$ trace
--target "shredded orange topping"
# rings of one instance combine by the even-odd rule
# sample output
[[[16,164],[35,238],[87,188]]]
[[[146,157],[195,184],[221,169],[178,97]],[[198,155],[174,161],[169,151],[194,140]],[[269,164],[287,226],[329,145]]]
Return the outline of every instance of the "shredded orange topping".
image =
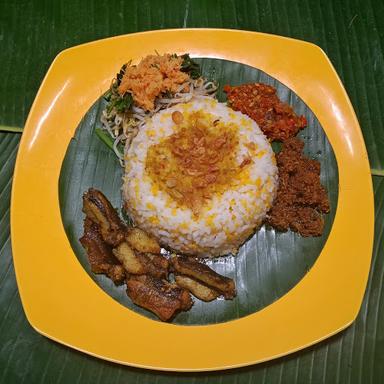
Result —
[[[168,91],[173,93],[177,91],[178,87],[189,79],[188,75],[181,71],[182,58],[174,55],[166,54],[164,55],[149,55],[142,60],[137,66],[128,66],[118,88],[118,92],[122,95],[129,91],[132,95],[134,100],[138,105],[146,110],[153,110],[155,98],[164,92]]]
[[[185,113],[182,122],[178,124],[177,132],[149,148],[146,161],[146,169],[153,181],[159,185],[160,189],[165,190],[179,205],[188,207],[197,215],[206,202],[216,193],[224,192],[234,179],[245,164],[238,165],[236,161],[236,155],[239,142],[238,137],[238,129],[236,125],[222,123],[214,116],[201,110],[189,114]]]

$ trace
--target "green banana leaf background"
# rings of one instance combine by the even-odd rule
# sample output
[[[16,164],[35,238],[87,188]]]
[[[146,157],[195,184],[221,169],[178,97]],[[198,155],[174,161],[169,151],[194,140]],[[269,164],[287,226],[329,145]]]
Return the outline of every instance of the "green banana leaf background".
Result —
[[[338,1],[290,0],[274,1],[228,0],[150,1],[146,0],[116,1],[69,0],[65,1],[10,1],[0,0],[0,125],[22,127],[44,74],[57,53],[70,46],[114,35],[154,29],[192,27],[218,27],[243,29],[277,34],[309,41],[319,45],[329,56],[348,92],[360,123],[374,174],[384,173],[384,3],[380,0],[344,0]],[[383,292],[384,260],[383,234],[384,230],[384,182],[382,177],[373,176],[375,200],[375,238],[371,270],[364,300],[358,318],[349,328],[327,340],[297,353],[263,364],[222,372],[184,374],[149,371],[112,364],[83,354],[44,338],[32,329],[25,318],[15,280],[10,239],[9,208],[13,172],[20,134],[0,132],[0,383],[240,383],[381,383],[384,376],[384,298]],[[277,295],[284,293],[284,288]]]
[[[317,259],[330,232],[337,205],[338,184],[337,165],[335,157],[324,131],[313,113],[298,96],[280,82],[263,72],[251,67],[230,61],[207,59],[195,59],[200,63],[203,75],[219,84],[218,99],[224,102],[226,98],[221,88],[226,84],[237,85],[249,82],[260,82],[274,86],[281,100],[290,104],[298,114],[305,116],[309,125],[298,135],[304,140],[306,156],[317,159],[322,166],[321,179],[328,191],[332,208],[331,213],[325,216],[325,229],[322,236],[305,238],[293,232],[279,233],[263,226],[241,247],[238,255],[225,257],[207,261],[210,266],[218,272],[235,280],[237,289],[237,297],[232,300],[216,300],[208,304],[196,299],[191,311],[179,313],[173,322],[177,324],[207,324],[227,321],[248,315],[270,304],[287,292],[301,279]],[[106,106],[106,102],[102,97],[93,106],[83,119],[69,146],[62,167],[59,184],[59,195],[63,224],[73,249],[80,262],[97,284],[117,301],[129,308],[156,320],[156,316],[134,305],[125,293],[125,285],[117,287],[105,276],[92,274],[86,254],[79,241],[83,231],[82,194],[90,187],[98,188],[121,210],[122,204],[121,197],[122,169],[115,155],[95,134],[95,129],[101,125],[100,120],[101,112]]]

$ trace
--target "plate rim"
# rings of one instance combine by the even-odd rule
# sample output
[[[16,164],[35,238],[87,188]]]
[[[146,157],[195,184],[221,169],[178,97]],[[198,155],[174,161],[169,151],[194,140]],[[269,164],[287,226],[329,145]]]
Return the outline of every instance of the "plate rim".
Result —
[[[192,28],[190,29],[178,29],[149,31],[112,37],[80,45],[66,49],[58,54],[51,65],[43,81],[32,106],[25,127],[25,131],[22,137],[15,167],[11,203],[11,215],[12,247],[14,251],[15,272],[22,302],[28,321],[37,331],[54,340],[97,357],[112,361],[143,368],[178,371],[203,371],[232,368],[261,362],[282,356],[308,346],[326,338],[340,331],[352,323],[358,313],[365,289],[368,276],[373,243],[373,196],[367,154],[359,125],[350,102],[342,84],[329,60],[321,48],[311,43],[275,35],[239,30]],[[62,84],[63,76],[59,69],[65,72],[72,59],[72,65],[78,64],[77,60],[80,52],[85,51],[99,51],[99,47],[109,45],[118,45],[129,39],[131,45],[137,44],[140,39],[166,34],[175,38],[175,34],[182,35],[189,41],[197,33],[212,39],[218,43],[224,38],[241,40],[242,50],[247,50],[246,42],[250,41],[266,42],[279,47],[284,51],[287,44],[301,52],[315,56],[327,65],[328,75],[332,84],[336,86],[336,97],[334,89],[328,90],[331,96],[336,98],[334,113],[338,119],[339,127],[346,128],[344,122],[352,123],[352,128],[344,132],[348,140],[348,134],[353,140],[342,146],[337,140],[335,149],[333,136],[327,116],[319,116],[308,100],[299,92],[280,78],[263,67],[259,68],[274,77],[293,90],[308,106],[316,116],[323,127],[334,150],[339,170],[339,190],[338,207],[333,224],[335,228],[336,221],[339,215],[341,196],[345,194],[341,189],[340,184],[344,183],[344,187],[354,187],[348,184],[351,180],[340,180],[340,172],[345,178],[345,173],[350,174],[352,169],[339,160],[343,161],[350,158],[342,150],[350,150],[349,154],[356,162],[356,151],[362,158],[358,164],[361,168],[356,171],[364,181],[363,188],[359,190],[364,192],[368,199],[363,205],[366,211],[362,218],[368,224],[364,244],[368,245],[364,262],[360,267],[358,290],[354,302],[350,304],[343,316],[332,316],[333,323],[328,325],[327,331],[323,330],[321,336],[314,337],[310,342],[298,343],[293,340],[286,340],[285,350],[280,353],[266,352],[264,358],[259,357],[252,360],[251,356],[253,348],[246,347],[248,351],[247,358],[243,357],[243,362],[238,360],[232,364],[228,363],[220,364],[219,360],[204,366],[202,362],[188,366],[182,357],[173,364],[169,362],[151,364],[145,363],[141,364],[139,360],[133,361],[131,357],[129,362],[122,351],[119,351],[121,357],[111,357],[109,350],[109,355],[94,351],[100,350],[100,345],[92,345],[87,344],[83,349],[81,341],[81,334],[70,335],[65,333],[66,340],[62,333],[59,338],[54,336],[59,333],[55,328],[51,329],[44,314],[36,312],[35,306],[42,305],[43,298],[33,298],[30,278],[26,278],[26,267],[31,268],[26,261],[25,250],[17,239],[29,236],[20,229],[24,228],[22,217],[17,210],[26,205],[22,198],[23,175],[29,170],[22,160],[26,157],[31,159],[36,151],[34,147],[37,140],[39,146],[43,145],[39,136],[47,136],[49,132],[44,132],[41,128],[47,124],[55,110],[56,103],[64,102],[59,98],[64,98],[65,86],[58,91],[56,82]],[[318,273],[318,261],[329,253],[327,246],[334,229],[333,227],[324,247],[328,250],[322,252],[312,268],[294,288],[274,303],[259,311],[243,318],[220,324],[214,324],[206,326],[187,326],[192,331],[189,337],[197,334],[192,328],[196,327],[200,329],[213,326],[219,330],[225,331],[228,339],[228,327],[240,334],[239,323],[243,325],[253,325],[248,319],[263,316],[271,307],[275,307],[287,301],[287,296],[294,296],[298,290],[302,290],[304,285],[311,285],[307,282],[314,274]],[[175,327],[183,327],[178,325],[158,323],[148,319],[149,323],[140,316],[140,322],[132,313],[129,319],[136,323],[143,323],[146,329],[162,328],[162,333],[169,335],[175,334]],[[76,278],[81,282],[80,286],[93,293],[92,285],[83,281],[83,276],[77,264],[68,262],[66,268],[76,273]],[[210,56],[203,57],[213,57],[240,62],[254,67],[254,65],[231,58],[231,52],[227,53],[225,45],[220,49],[228,55],[224,57]],[[106,308],[112,308],[116,317],[118,312],[117,307],[108,301],[112,299],[106,294],[107,298],[103,297],[102,301]],[[54,179],[56,172],[47,166],[44,170]],[[86,111],[86,105],[89,100],[89,95],[87,100],[76,113],[78,117],[80,109]],[[74,81],[69,74],[64,84],[71,86],[71,81]],[[55,186],[57,196],[50,197],[54,202],[58,196],[58,178]],[[66,141],[71,130],[74,132],[76,125],[68,128],[66,135]],[[321,76],[324,69],[313,63]],[[63,243],[63,233],[54,235]],[[341,227],[337,228],[343,237],[347,238]],[[303,330],[307,337],[311,332],[311,328]],[[300,87],[308,93],[305,87],[301,83]],[[38,112],[44,106],[45,113]],[[38,217],[36,212],[32,211],[34,218]],[[249,59],[250,52],[243,54]],[[79,68],[74,67],[70,69],[76,72]],[[60,218],[60,222],[63,232],[64,229]],[[344,225],[348,226],[348,222],[343,222]],[[345,205],[343,199],[341,207]],[[55,96],[49,95],[52,91]],[[52,186],[49,191],[52,195]],[[339,106],[342,106],[340,114]],[[326,121],[325,126],[322,119]],[[57,225],[57,214],[55,218]],[[333,250],[338,249],[337,245]],[[264,45],[263,49],[267,49]],[[35,249],[35,253],[39,250]]]

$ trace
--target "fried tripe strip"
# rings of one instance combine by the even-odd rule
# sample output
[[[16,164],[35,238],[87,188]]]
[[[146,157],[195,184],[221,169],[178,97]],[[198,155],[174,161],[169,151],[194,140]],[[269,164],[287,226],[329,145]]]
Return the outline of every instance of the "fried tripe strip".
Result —
[[[123,242],[113,249],[113,253],[118,260],[119,260],[127,272],[131,274],[144,274],[147,272],[143,264],[132,249],[126,242]]]
[[[160,254],[161,248],[157,241],[152,237],[142,230],[136,227],[129,229],[126,236],[126,240],[131,247],[139,252],[143,253],[147,253]]]
[[[142,254],[134,251],[127,242],[123,242],[113,249],[113,253],[117,259],[121,262],[123,266],[128,273],[138,275],[145,274],[149,274],[155,277],[160,278],[167,278],[168,274],[168,260],[163,257],[159,255],[146,254]]]
[[[168,281],[147,275],[141,275],[137,276],[130,276],[127,280],[127,294],[135,304],[140,306],[154,313],[163,321],[169,321],[175,316],[177,312],[189,310],[193,303],[190,295],[188,291],[168,282]]]
[[[175,256],[171,258],[171,264],[175,272],[178,274],[187,276],[199,281],[209,286],[218,291],[223,295],[225,299],[231,299],[236,296],[235,284],[233,280],[217,273],[206,265],[199,262],[192,258],[184,256]]]
[[[220,296],[220,293],[213,289],[189,277],[182,275],[175,275],[175,281],[178,286],[187,290],[191,292],[194,296],[203,301],[209,302],[215,299]]]
[[[124,240],[126,232],[126,227],[121,220],[116,211],[103,193],[91,187],[83,196],[83,211],[89,219],[90,219],[99,226],[101,235],[104,241],[112,246],[116,246]]]

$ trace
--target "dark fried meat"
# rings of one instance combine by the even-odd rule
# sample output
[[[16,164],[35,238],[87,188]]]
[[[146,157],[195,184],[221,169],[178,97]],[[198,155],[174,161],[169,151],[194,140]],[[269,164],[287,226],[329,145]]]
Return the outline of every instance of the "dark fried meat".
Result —
[[[86,215],[84,222],[84,234],[80,241],[87,252],[92,271],[96,273],[103,273],[113,280],[115,284],[121,284],[125,278],[127,286],[127,294],[135,304],[153,312],[163,321],[169,321],[180,311],[188,311],[193,304],[190,292],[196,297],[206,302],[211,301],[222,295],[227,299],[231,299],[236,295],[235,286],[233,280],[218,274],[207,266],[187,257],[172,257],[172,264],[176,283],[171,283],[167,280],[171,262],[160,254],[161,248],[157,241],[139,228],[133,228],[127,229],[110,203],[100,191],[90,188],[83,196],[83,211]]]
[[[146,254],[139,254],[139,258],[140,257],[142,262],[147,270],[147,273],[155,277],[168,279],[169,262],[166,258],[160,255],[157,255],[148,253]]]
[[[104,242],[100,233],[98,225],[91,221],[90,219],[86,218],[84,222],[84,234],[80,241],[87,253],[92,272],[97,273],[105,274],[117,285],[123,283],[125,277],[125,273],[124,269],[117,259],[114,256],[112,252],[112,247]]]
[[[313,236],[319,236],[323,233],[324,225],[323,213],[328,213],[330,209],[329,199],[325,187],[321,185],[320,178],[320,163],[304,156],[302,152],[304,144],[299,138],[291,138],[284,143],[281,151],[276,156],[279,173],[279,185],[276,198],[265,222],[281,232],[290,229],[299,233],[304,237]]]
[[[171,260],[171,264],[175,272],[178,274],[187,276],[199,281],[218,291],[227,299],[231,299],[236,296],[235,284],[233,280],[227,277],[225,277],[217,273],[206,265],[199,262],[192,258],[184,256],[180,256],[178,257],[174,256]]]
[[[168,321],[172,319],[178,311],[186,311],[190,309],[193,303],[189,292],[165,280],[146,275],[141,275],[139,276],[132,276],[127,279],[127,294],[135,304],[140,306],[154,313],[163,321]]]
[[[322,215],[316,210],[310,207],[298,207],[290,223],[290,228],[294,231],[298,232],[304,236],[321,236],[324,226],[324,220]]]
[[[152,237],[142,230],[138,228],[130,228],[126,236],[126,240],[131,247],[136,250],[142,253],[151,253],[156,254],[160,253],[161,248],[157,241]]]
[[[116,257],[122,264],[126,271],[131,274],[141,275],[142,274],[148,274],[158,278],[168,278],[168,260],[163,257],[164,256],[149,254],[144,254],[134,251],[127,242],[123,242],[113,249],[113,253]]]
[[[104,241],[113,246],[116,246],[123,241],[126,233],[126,227],[121,220],[112,205],[102,193],[96,189],[90,188],[83,196],[83,211],[89,219],[99,225],[101,234]]]
[[[124,268],[120,265],[112,265],[108,270],[106,274],[114,283],[116,285],[120,285],[123,283],[126,276],[126,274]]]
[[[194,296],[203,301],[209,302],[215,299],[220,296],[219,292],[201,283],[196,280],[186,276],[180,275],[175,275],[175,281],[178,286],[187,290],[191,292]]]

